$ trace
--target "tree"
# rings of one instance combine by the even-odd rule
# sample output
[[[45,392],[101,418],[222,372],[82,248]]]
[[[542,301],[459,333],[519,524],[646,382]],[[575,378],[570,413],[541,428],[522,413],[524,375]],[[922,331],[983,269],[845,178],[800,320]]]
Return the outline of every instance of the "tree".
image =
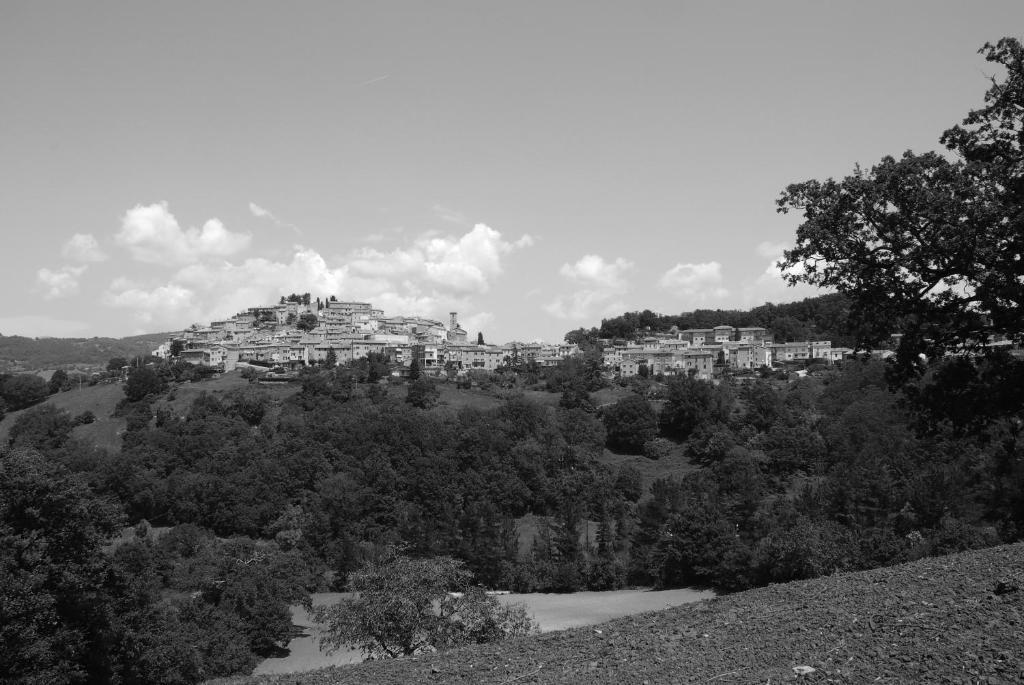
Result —
[[[421,377],[421,371],[419,362],[417,359],[413,359],[410,365],[408,378],[411,383],[417,380]]]
[[[169,351],[171,357],[177,358],[185,348],[185,341],[178,339],[174,339],[171,343]]]
[[[69,382],[67,371],[59,369],[52,374],[48,384],[48,390],[50,394],[55,394],[66,388]]]
[[[597,344],[599,336],[599,330],[594,327],[587,329],[581,327],[577,329],[567,332],[564,337],[564,341],[569,344],[576,344],[582,349],[588,348]]]
[[[147,396],[153,394],[157,394],[163,391],[165,384],[157,373],[148,367],[141,367],[139,368],[133,368],[130,373],[124,387],[125,396],[131,402],[135,402],[141,400]]]
[[[427,378],[422,377],[409,383],[406,401],[413,406],[423,409],[429,409],[437,404],[440,394],[433,381]]]
[[[106,371],[121,371],[124,367],[129,365],[128,360],[122,357],[114,357],[109,360],[106,367]]]
[[[325,358],[325,367],[329,369],[333,369],[337,364],[337,355],[333,347],[329,349],[327,354]]]
[[[354,596],[340,600],[336,605],[316,609],[317,620],[327,625],[320,645],[332,651],[346,645],[360,648],[370,658],[410,656],[425,648],[444,649],[466,644],[491,642],[532,632],[535,628],[523,605],[504,606],[481,590],[470,586],[470,574],[462,562],[448,557],[412,559],[391,549],[377,561],[369,561],[349,576],[347,588]]]
[[[7,682],[105,682],[103,650],[98,642],[106,620],[100,589],[105,571],[102,547],[121,523],[117,505],[96,497],[82,480],[36,452],[14,449],[0,456],[0,650],[0,680]]]
[[[296,324],[296,328],[303,331],[309,331],[315,328],[318,324],[318,319],[316,314],[306,312],[300,315],[297,323]]]
[[[477,345],[485,345],[483,333],[482,332],[478,332],[477,341]]]
[[[67,411],[58,409],[51,404],[44,404],[26,411],[16,419],[9,432],[9,439],[11,444],[29,446],[42,450],[51,450],[61,447],[68,441],[73,425]]]
[[[937,153],[905,153],[901,158],[885,157],[868,171],[858,168],[843,180],[809,181],[788,186],[777,202],[780,212],[799,211],[803,214],[794,249],[786,251],[780,264],[790,284],[804,283],[838,290],[850,299],[850,318],[861,346],[872,347],[900,331],[898,366],[907,373],[918,370],[920,353],[936,359],[949,349],[988,352],[985,343],[1002,336],[1017,342],[1024,341],[1024,220],[1024,161],[1021,132],[1024,127],[1024,47],[1017,39],[1005,38],[980,50],[988,61],[1006,67],[1005,80],[993,79],[982,108],[970,112],[961,124],[946,131],[940,141],[958,157],[951,160]]]
[[[724,422],[728,420],[734,399],[725,386],[715,386],[708,382],[687,376],[677,377],[667,383],[667,399],[659,418],[660,426],[665,433],[683,439],[687,438],[692,432],[705,423],[711,421]]]
[[[607,432],[607,443],[610,448],[632,454],[637,454],[641,452],[645,443],[657,436],[658,427],[657,416],[649,403],[638,395],[630,395],[602,410],[601,417]]]
[[[0,378],[0,399],[4,400],[9,410],[18,410],[40,402],[49,395],[49,387],[46,381],[35,374],[18,374],[12,375],[2,374]]]

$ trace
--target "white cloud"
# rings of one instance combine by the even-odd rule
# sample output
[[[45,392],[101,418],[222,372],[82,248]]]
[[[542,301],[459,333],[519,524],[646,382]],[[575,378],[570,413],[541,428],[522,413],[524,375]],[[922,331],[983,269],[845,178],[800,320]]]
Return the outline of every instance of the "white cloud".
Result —
[[[249,205],[250,212],[256,217],[261,218],[272,216],[272,214],[267,210],[252,202],[250,202]]]
[[[633,267],[633,263],[622,258],[618,258],[613,262],[606,262],[600,255],[584,255],[574,264],[563,264],[560,270],[561,275],[571,280],[612,289],[625,288],[624,273]]]
[[[37,281],[44,289],[44,299],[53,299],[73,294],[78,291],[79,284],[78,279],[86,270],[87,266],[65,266],[55,270],[40,268],[37,272]]]
[[[758,255],[763,257],[777,259],[781,257],[784,250],[792,246],[788,243],[782,242],[774,243],[766,241],[763,241],[755,248]]]
[[[251,306],[273,303],[284,293],[309,291],[314,298],[335,295],[341,298],[370,301],[390,314],[417,314],[444,317],[449,310],[472,312],[471,296],[487,291],[495,278],[502,273],[502,258],[523,243],[522,239],[514,243],[504,240],[499,232],[481,224],[461,236],[421,237],[412,246],[385,252],[365,247],[331,264],[317,250],[297,245],[287,262],[255,257],[240,262],[205,260],[181,266],[167,282],[143,284],[118,277],[110,283],[103,301],[108,305],[133,310],[142,323],[173,328],[197,321],[206,321],[228,316]],[[485,317],[473,322],[480,326],[490,319]]]
[[[460,237],[424,235],[409,248],[398,248],[387,252],[368,247],[356,251],[349,265],[353,274],[361,277],[399,279],[424,282],[440,292],[458,295],[487,292],[493,279],[502,273],[501,257],[516,250],[533,245],[532,237],[526,235],[514,242],[505,241],[500,232],[484,224],[478,224]]]
[[[273,212],[250,201],[249,204],[249,209],[252,215],[258,218],[265,218],[270,220],[277,226],[290,229],[300,236],[302,232],[296,225],[280,220]]]
[[[702,301],[711,297],[716,298],[726,297],[729,291],[722,286],[723,278],[720,262],[715,261],[703,263],[678,263],[661,276],[659,283],[662,287],[688,299]]]
[[[459,211],[448,208],[436,202],[431,208],[442,220],[459,225],[469,225],[469,221],[465,214]]]
[[[791,246],[781,244],[773,245],[763,243],[758,248],[758,255],[772,258],[761,273],[752,282],[748,280],[741,292],[742,301],[749,306],[755,306],[772,301],[792,301],[800,298],[817,296],[830,290],[823,290],[804,284],[790,287],[783,277],[784,273],[777,263],[782,257],[782,252]],[[801,274],[805,272],[804,264],[798,264],[785,270],[787,274]]]
[[[624,308],[620,297],[629,288],[625,275],[633,266],[633,262],[618,257],[614,262],[605,261],[600,255],[584,255],[575,264],[564,263],[559,271],[560,275],[567,280],[579,286],[576,290],[566,295],[560,295],[543,307],[546,312],[557,318],[578,320],[595,318],[602,315],[610,315],[623,312]]]
[[[131,309],[136,319],[144,323],[180,323],[183,317],[195,308],[195,293],[190,289],[174,284],[168,284],[149,289],[134,287],[128,287],[121,290],[111,289],[104,296],[104,303],[110,306]],[[130,285],[122,281],[120,285]]]
[[[127,212],[123,218],[121,230],[115,235],[115,242],[129,249],[135,260],[147,263],[179,265],[194,263],[208,258],[225,257],[235,254],[247,248],[252,240],[250,235],[228,231],[218,219],[211,219],[205,222],[200,230],[194,227],[183,230],[169,210],[166,202],[146,206],[138,205]]]
[[[69,260],[82,263],[99,262],[106,260],[107,256],[100,248],[98,243],[94,236],[90,234],[74,234],[62,247],[62,256]]]
[[[574,320],[593,319],[620,314],[627,309],[625,305],[620,299],[613,299],[616,294],[598,290],[579,290],[564,296],[560,296],[543,307],[546,312],[557,318]]]

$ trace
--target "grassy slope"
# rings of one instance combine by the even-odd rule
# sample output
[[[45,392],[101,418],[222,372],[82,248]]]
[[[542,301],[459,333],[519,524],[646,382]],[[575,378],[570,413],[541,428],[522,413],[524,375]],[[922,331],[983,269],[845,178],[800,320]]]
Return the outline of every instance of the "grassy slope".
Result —
[[[1024,681],[1024,586],[1024,543],[935,558],[893,567],[771,586],[666,610],[616,619],[605,624],[395,661],[381,661],[287,676],[229,679],[227,683],[284,683],[306,685],[361,683],[640,683],[869,683],[1012,683]],[[999,580],[1018,574],[1017,591],[994,595]],[[814,671],[799,677],[793,667],[811,667]]]
[[[125,419],[111,417],[117,403],[124,398],[122,383],[111,383],[74,389],[51,396],[44,402],[68,411],[72,417],[90,409],[96,417],[95,423],[75,427],[72,436],[89,444],[113,451],[120,451],[120,434],[126,427]],[[247,386],[248,382],[237,371],[201,382],[180,384],[154,402],[154,410],[160,407],[168,407],[180,414],[184,414],[193,400],[202,392],[219,393]],[[264,390],[273,398],[277,399],[285,397],[298,391],[298,386],[293,384],[261,385],[260,389]],[[26,410],[9,413],[0,423],[0,445],[6,444],[10,428],[19,415]]]

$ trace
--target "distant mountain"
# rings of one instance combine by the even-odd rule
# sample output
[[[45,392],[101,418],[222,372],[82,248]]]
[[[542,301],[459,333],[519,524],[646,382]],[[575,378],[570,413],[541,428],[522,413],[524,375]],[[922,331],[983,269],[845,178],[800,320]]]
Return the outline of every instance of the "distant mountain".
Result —
[[[777,342],[810,339],[831,340],[834,346],[854,346],[855,334],[847,323],[848,300],[841,294],[828,294],[791,303],[779,304],[769,303],[747,310],[700,309],[675,315],[659,314],[648,310],[625,313],[619,316],[602,320],[598,333],[598,337],[631,339],[649,333],[666,332],[674,326],[681,330],[692,328],[711,328],[717,325],[728,325],[736,327],[764,327],[772,330]]]
[[[0,372],[27,372],[59,368],[103,368],[111,358],[118,357],[130,358],[139,355],[146,355],[166,340],[172,334],[166,332],[120,338],[95,337],[91,338],[33,338],[21,336],[5,336],[0,333]]]

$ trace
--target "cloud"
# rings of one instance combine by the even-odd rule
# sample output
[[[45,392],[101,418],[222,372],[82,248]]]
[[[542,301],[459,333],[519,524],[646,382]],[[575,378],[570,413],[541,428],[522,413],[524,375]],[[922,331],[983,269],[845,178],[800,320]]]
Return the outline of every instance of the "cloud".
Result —
[[[742,301],[749,306],[756,306],[771,301],[792,301],[800,298],[817,296],[830,291],[803,284],[791,286],[783,279],[784,271],[778,267],[778,262],[782,257],[783,250],[792,246],[781,243],[777,244],[763,243],[757,247],[757,255],[771,259],[754,281],[747,281],[741,292]],[[805,271],[804,264],[798,264],[788,269],[784,273],[799,274]]]
[[[564,296],[560,296],[543,307],[545,311],[556,318],[573,320],[594,319],[622,313],[627,308],[621,299],[613,299],[615,294],[604,291],[594,290],[579,290]]]
[[[448,208],[436,202],[431,208],[434,213],[440,218],[445,221],[459,225],[469,225],[469,220],[463,212]]]
[[[37,272],[37,281],[44,289],[44,299],[53,299],[77,293],[79,285],[78,279],[85,271],[87,267],[83,266],[65,266],[55,270],[40,268]]]
[[[612,289],[625,288],[624,273],[633,267],[633,263],[618,257],[613,263],[606,262],[600,255],[584,255],[574,264],[563,264],[560,270],[561,275],[571,280]]]
[[[273,215],[269,211],[252,202],[249,202],[249,208],[251,213],[255,216],[259,218],[271,217]]]
[[[716,261],[701,263],[679,263],[662,275],[658,282],[661,287],[692,300],[704,301],[710,297],[719,298],[727,296],[729,291],[721,285],[723,281],[723,277],[720,263]]]
[[[385,251],[367,247],[357,250],[349,265],[354,275],[372,278],[404,279],[422,282],[441,292],[462,295],[487,292],[493,280],[502,273],[502,256],[534,244],[528,234],[514,242],[507,242],[500,232],[484,224],[476,224],[472,229],[459,237],[426,235],[416,240],[411,247]]]
[[[758,255],[767,258],[777,259],[781,257],[785,249],[789,249],[791,245],[785,242],[771,243],[773,242],[763,241],[755,248]]]
[[[295,225],[281,220],[272,212],[250,201],[249,204],[249,209],[253,216],[260,218],[265,218],[270,220],[279,227],[292,229],[296,234],[301,235],[302,231]]]
[[[165,320],[169,315],[173,318],[177,314],[191,310],[195,305],[195,294],[192,290],[176,284],[163,285],[149,290],[134,286],[123,280],[114,282],[115,288],[105,294],[104,301],[108,306],[128,308],[135,312],[136,318],[143,323]],[[117,285],[128,286],[116,291]]]
[[[280,295],[295,292],[310,292],[314,298],[335,295],[342,299],[367,300],[391,314],[417,314],[444,318],[448,311],[472,311],[472,296],[487,291],[494,279],[502,273],[502,259],[524,241],[508,242],[499,232],[480,223],[462,236],[423,236],[408,247],[385,252],[366,247],[331,263],[315,249],[296,245],[289,260],[249,258],[239,262],[204,260],[182,266],[165,282],[138,283],[121,278],[111,280],[103,300],[109,306],[130,309],[142,323],[173,328],[197,321],[207,321],[226,317],[252,306],[276,302]]]
[[[625,275],[634,266],[632,262],[619,257],[613,262],[607,262],[601,256],[589,254],[583,256],[574,264],[564,263],[559,271],[560,275],[568,281],[578,286],[576,290],[568,294],[559,296],[542,308],[556,318],[577,320],[595,318],[600,315],[609,315],[623,311],[624,307],[620,297],[629,288]]]
[[[97,241],[93,235],[89,234],[74,234],[62,247],[61,253],[63,257],[71,261],[83,263],[100,262],[107,259],[107,255],[101,250]]]
[[[183,230],[169,210],[166,202],[145,206],[139,205],[128,211],[123,218],[121,230],[115,235],[115,242],[129,249],[134,259],[146,263],[179,265],[193,263],[206,259],[231,256],[249,247],[251,235],[228,231],[218,219],[211,219],[205,222],[200,230],[194,227]]]

